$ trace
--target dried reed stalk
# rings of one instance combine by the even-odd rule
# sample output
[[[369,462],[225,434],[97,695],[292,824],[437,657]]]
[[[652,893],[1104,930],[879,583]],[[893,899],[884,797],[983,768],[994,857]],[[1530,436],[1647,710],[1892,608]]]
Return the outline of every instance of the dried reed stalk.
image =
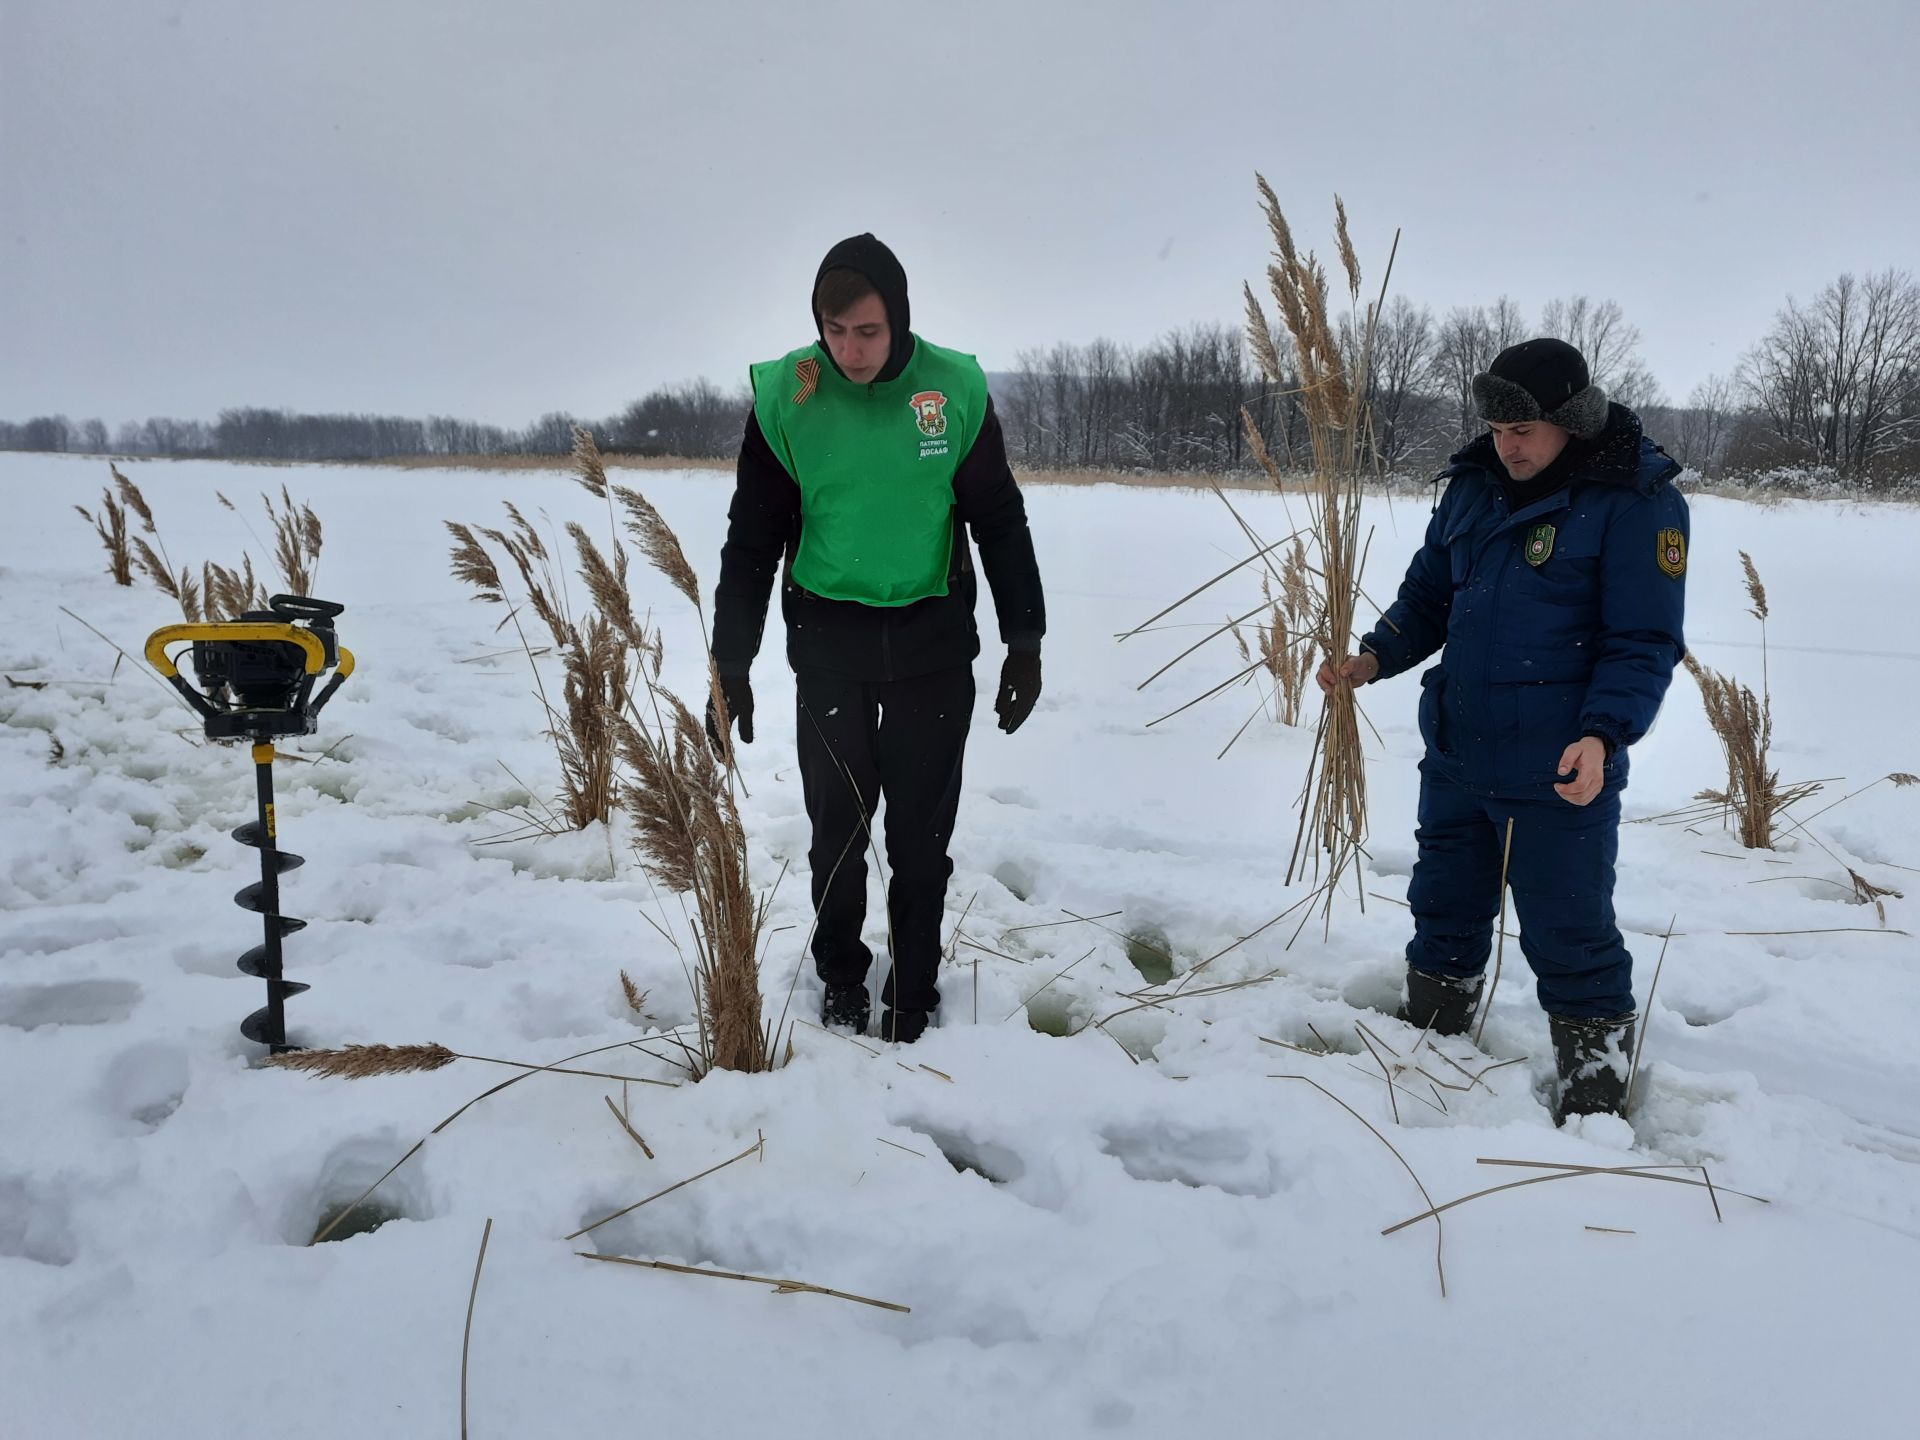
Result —
[[[450,555],[452,574],[472,587],[479,601],[505,605],[526,654],[561,772],[560,812],[565,828],[579,829],[608,820],[618,805],[617,727],[635,683],[639,632],[625,594],[623,562],[616,575],[578,526],[570,527],[594,608],[576,620],[571,611],[561,575],[537,530],[513,504],[506,502],[508,526],[501,528],[445,522],[454,542]],[[549,696],[520,615],[527,610],[545,626],[563,668],[559,703]],[[487,544],[505,555],[519,580],[522,599],[516,604]]]
[[[582,1258],[677,1273],[766,1285],[774,1288],[776,1294],[807,1293],[823,1295],[900,1313],[911,1313],[910,1307],[800,1281],[688,1266],[670,1262],[587,1252],[574,1252]]]
[[[567,1241],[572,1241],[663,1197],[743,1160],[758,1155],[764,1155],[764,1135],[755,1144],[733,1157],[605,1216],[564,1237]]]
[[[688,924],[693,955],[691,974],[700,1023],[697,1077],[713,1069],[761,1071],[772,1067],[779,1040],[762,1021],[758,945],[766,921],[766,902],[757,900],[749,882],[744,828],[726,771],[713,754],[702,725],[676,695],[650,680],[651,719],[632,707],[619,728],[620,752],[633,779],[625,788],[625,806],[636,827],[636,844],[644,867],[667,888],[692,895],[693,911]]]
[[[261,1066],[304,1072],[311,1077],[353,1079],[433,1071],[459,1060],[500,1065],[532,1072],[543,1071],[608,1079],[677,1089],[674,1082],[589,1070],[571,1069],[563,1065],[543,1065],[456,1052],[436,1043],[407,1046],[373,1045],[350,1045],[342,1048],[292,1051],[263,1058]]]
[[[1477,1163],[1544,1169],[1552,1172],[1474,1192],[1437,1206],[1430,1204],[1429,1210],[1387,1227],[1380,1233],[1388,1235],[1473,1200],[1515,1188],[1590,1175],[1617,1175],[1720,1190],[1763,1204],[1771,1203],[1764,1198],[1728,1189],[1724,1186],[1714,1187],[1709,1180],[1698,1180],[1655,1172],[1662,1169],[1700,1169],[1704,1172],[1704,1167],[1691,1165],[1667,1167],[1638,1166],[1600,1167],[1553,1163],[1483,1159]]]
[[[628,581],[629,566],[615,504],[625,512],[625,533],[700,615],[699,582],[673,530],[640,492],[610,483],[592,434],[576,426],[572,460],[576,480],[608,507],[609,547],[603,551],[578,523],[566,526],[591,607],[574,617],[538,533],[510,503],[506,530],[449,523],[453,573],[486,602],[508,603],[509,590],[486,542],[510,560],[526,604],[549,631],[566,677],[560,706],[539,689],[561,766],[563,812],[574,829],[608,820],[616,806],[625,809],[636,825],[638,855],[649,876],[680,895],[692,895],[690,979],[700,1023],[698,1049],[688,1047],[689,1069],[696,1078],[714,1068],[755,1071],[769,1069],[778,1051],[777,1037],[762,1023],[757,950],[767,910],[752,894],[732,766],[715,760],[695,712],[660,682],[665,641],[637,618]],[[725,726],[725,707],[709,652],[708,690]],[[623,974],[623,989],[636,1013],[643,998]],[[519,631],[532,665],[532,646]],[[519,605],[508,614],[518,628]]]
[[[118,586],[132,586],[132,557],[126,520],[127,508],[116,499],[111,491],[103,488],[101,510],[99,518],[82,506],[74,505],[76,512],[93,526],[109,557],[108,572]]]
[[[274,538],[274,558],[286,593],[305,596],[312,595],[317,584],[317,570],[323,539],[322,525],[310,506],[294,502],[283,484],[281,495],[282,508],[276,508],[272,498],[263,492],[261,497]]]
[[[1436,1245],[1435,1260],[1442,1298],[1446,1298],[1447,1290],[1443,1256],[1444,1232],[1439,1212],[1446,1207],[1436,1207],[1423,1183],[1404,1156],[1380,1130],[1374,1126],[1349,1105],[1317,1082],[1305,1076],[1294,1074],[1277,1074],[1268,1077],[1305,1083],[1339,1106],[1368,1129],[1393,1155],[1410,1176],[1429,1206],[1429,1213],[1436,1224]],[[1391,1230],[1382,1233],[1391,1234]]]
[[[1706,668],[1690,653],[1683,660],[1699,688],[1707,718],[1723,750],[1728,776],[1725,790],[1703,789],[1696,797],[1735,822],[1742,844],[1750,849],[1772,849],[1776,841],[1775,822],[1782,813],[1821,788],[1817,781],[1783,786],[1769,759],[1772,734],[1766,623],[1770,610],[1765,589],[1750,554],[1740,551],[1752,616],[1760,623],[1764,686],[1758,696],[1734,678]]]
[[[1750,849],[1772,849],[1774,818],[1784,806],[1778,774],[1770,765],[1771,720],[1769,696],[1758,696],[1731,677],[1706,668],[1690,653],[1683,662],[1699,687],[1708,720],[1721,745],[1729,775],[1725,790],[1702,790],[1696,798],[1710,802],[1735,821],[1742,845]]]
[[[1500,886],[1500,905],[1496,944],[1495,967],[1491,983],[1487,989],[1474,1039],[1475,1048],[1480,1047],[1500,977],[1503,957],[1509,869],[1515,817],[1509,816],[1505,831]]]
[[[1274,683],[1276,722],[1290,726],[1297,725],[1310,680],[1319,658],[1311,621],[1316,610],[1304,543],[1297,535],[1283,561],[1277,597],[1270,575],[1262,574],[1262,606],[1229,624],[1244,662],[1256,659]],[[1265,614],[1264,622],[1255,627],[1253,644],[1249,644],[1238,625],[1255,614]]]
[[[649,1160],[656,1158],[647,1143],[630,1123],[619,1107],[615,1106],[610,1096],[602,1096],[608,1107],[621,1127],[642,1151]]]
[[[1315,461],[1308,493],[1308,526],[1316,564],[1300,558],[1295,604],[1311,612],[1311,654],[1338,659],[1352,651],[1365,551],[1361,527],[1363,441],[1372,426],[1367,400],[1375,331],[1394,257],[1389,256],[1379,298],[1369,305],[1352,343],[1343,347],[1329,318],[1327,272],[1312,253],[1300,254],[1278,200],[1263,176],[1255,177],[1273,251],[1266,278],[1281,321],[1293,343],[1293,367]],[[1327,916],[1340,878],[1363,857],[1366,831],[1366,785],[1357,704],[1351,686],[1338,685],[1326,698],[1299,804],[1301,817],[1286,877],[1325,872]],[[1249,344],[1269,383],[1280,386],[1286,377],[1265,311],[1249,285],[1244,288]],[[1336,196],[1336,234],[1350,302],[1359,306],[1361,278],[1342,203]],[[1241,414],[1252,452],[1281,492],[1287,488],[1249,410]]]
[[[1646,1042],[1652,1015],[1652,1006],[1664,960],[1677,920],[1677,912],[1671,917],[1662,945],[1653,978],[1649,988],[1646,1003],[1642,1010],[1642,1019],[1627,1078],[1626,1094],[1630,1104],[1638,1067]]]
[[[486,1221],[476,1263],[469,1299],[463,1336],[460,1390],[461,1440],[468,1436],[468,1375],[472,1322],[477,1298],[478,1287],[490,1237],[492,1220],[490,1216]]]
[[[631,1011],[638,1016],[646,1017],[645,1003],[647,998],[647,992],[642,992],[624,969],[619,972],[620,982],[625,999]]]
[[[239,566],[225,566],[210,560],[202,562],[197,577],[191,565],[174,565],[159,534],[151,506],[134,481],[110,464],[119,499],[104,491],[103,521],[77,506],[80,514],[94,523],[112,557],[116,582],[129,585],[135,567],[181,608],[185,620],[196,623],[235,618],[244,613],[265,608],[269,598],[266,587],[256,578],[250,554],[243,552]],[[311,595],[322,541],[322,525],[310,506],[294,502],[283,485],[280,508],[264,493],[261,497],[276,539],[275,553],[285,592]],[[140,517],[142,535],[129,535],[124,521],[128,512]],[[215,492],[222,507],[238,512],[231,501]]]

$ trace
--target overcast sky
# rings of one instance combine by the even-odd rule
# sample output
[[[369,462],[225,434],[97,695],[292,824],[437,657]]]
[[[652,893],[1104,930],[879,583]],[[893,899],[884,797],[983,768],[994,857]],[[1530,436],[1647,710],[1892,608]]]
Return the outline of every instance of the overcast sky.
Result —
[[[1134,344],[1197,320],[1239,321],[1239,288],[1266,260],[1252,177],[1266,172],[1304,241],[1328,248],[1333,191],[1343,193],[1370,280],[1401,226],[1395,289],[1439,311],[1509,293],[1527,309],[1576,291],[1621,302],[1670,398],[1733,366],[1790,292],[1804,298],[1846,269],[1920,268],[1920,3],[1910,0],[1403,3],[1139,3],[562,0],[412,3],[408,0],[0,0],[0,416],[210,417],[229,404],[456,415],[519,425],[550,409],[603,417],[653,386],[702,374],[735,385],[747,366],[812,338],[806,291],[826,247],[866,228],[893,245],[909,272],[918,332],[1008,369],[1022,348],[1106,336]]]

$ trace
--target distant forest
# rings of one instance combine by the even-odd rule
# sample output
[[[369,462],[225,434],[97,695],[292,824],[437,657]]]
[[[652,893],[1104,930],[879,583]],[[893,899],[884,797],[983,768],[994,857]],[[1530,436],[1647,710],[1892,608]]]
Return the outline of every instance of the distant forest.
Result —
[[[1477,429],[1468,384],[1504,346],[1534,335],[1559,335],[1584,351],[1598,383],[1642,416],[1650,433],[1689,468],[1712,479],[1796,475],[1874,491],[1920,483],[1920,286],[1909,273],[1890,269],[1866,276],[1842,275],[1805,303],[1789,298],[1731,373],[1709,377],[1677,404],[1642,360],[1639,333],[1617,303],[1578,296],[1551,302],[1534,318],[1506,299],[1437,314],[1405,297],[1392,298],[1375,326],[1368,459],[1383,474],[1429,473]],[[1291,385],[1269,388],[1259,376],[1238,327],[1201,323],[1138,347],[1102,340],[1022,352],[1014,369],[991,377],[1012,460],[1020,468],[1225,473],[1251,466],[1239,414],[1244,406],[1281,463],[1308,458],[1305,419]],[[357,463],[415,457],[565,454],[574,424],[586,424],[606,452],[715,459],[736,454],[749,396],[702,379],[659,389],[603,420],[552,412],[520,430],[441,416],[316,415],[261,408],[224,409],[213,422],[155,417],[118,425],[54,415],[0,423],[0,450]],[[1275,338],[1283,358],[1291,346],[1283,333]],[[1349,318],[1342,343],[1358,342]]]

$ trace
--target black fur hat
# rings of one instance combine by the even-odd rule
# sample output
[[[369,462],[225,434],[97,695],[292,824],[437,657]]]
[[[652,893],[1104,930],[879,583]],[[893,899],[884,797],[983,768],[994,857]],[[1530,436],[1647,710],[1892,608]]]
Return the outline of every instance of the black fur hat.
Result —
[[[1608,416],[1608,398],[1602,389],[1591,382],[1587,363],[1577,348],[1561,340],[1541,337],[1509,347],[1497,356],[1488,371],[1474,377],[1470,385],[1478,416],[1484,421],[1502,423],[1547,422],[1565,429],[1578,439],[1594,439],[1604,430]]]

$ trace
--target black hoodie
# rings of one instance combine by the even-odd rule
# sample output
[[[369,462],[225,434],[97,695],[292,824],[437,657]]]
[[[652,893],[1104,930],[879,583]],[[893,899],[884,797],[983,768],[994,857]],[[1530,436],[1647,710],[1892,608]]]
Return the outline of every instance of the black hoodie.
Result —
[[[886,308],[891,334],[890,358],[872,383],[880,383],[894,379],[904,370],[914,351],[915,339],[911,332],[911,311],[905,271],[890,249],[869,232],[839,242],[827,253],[816,273],[813,293],[817,296],[821,279],[832,269],[848,269],[860,275],[873,285]],[[839,369],[825,343],[823,320],[815,300],[813,311],[819,347],[829,364]]]
[[[1045,628],[1044,599],[1023,501],[1006,457],[1002,430],[990,398],[979,434],[953,476],[955,527],[947,594],[893,608],[819,597],[793,582],[790,565],[803,521],[800,487],[775,456],[751,411],[747,418],[715,598],[713,653],[721,674],[745,675],[759,650],[774,572],[780,570],[789,664],[796,670],[817,670],[864,680],[904,679],[970,663],[981,650],[974,612],[978,588],[965,531],[970,530],[994,598],[1001,637],[1009,650],[1038,650]],[[889,360],[874,383],[896,377],[911,358],[914,345],[905,272],[889,249],[869,233],[841,241],[829,251],[816,276],[836,267],[854,270],[872,283],[887,309],[892,336]],[[818,348],[829,364],[833,361],[822,337]]]

